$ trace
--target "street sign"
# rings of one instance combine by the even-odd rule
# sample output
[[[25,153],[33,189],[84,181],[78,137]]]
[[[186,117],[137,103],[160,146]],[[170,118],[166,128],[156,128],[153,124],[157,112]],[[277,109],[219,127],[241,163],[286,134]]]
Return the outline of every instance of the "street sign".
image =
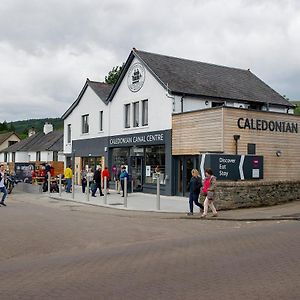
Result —
[[[211,168],[215,176],[220,180],[244,180],[263,179],[263,156],[251,155],[233,155],[211,154],[201,154],[200,157],[200,170],[202,178],[206,175],[204,173],[206,168]]]

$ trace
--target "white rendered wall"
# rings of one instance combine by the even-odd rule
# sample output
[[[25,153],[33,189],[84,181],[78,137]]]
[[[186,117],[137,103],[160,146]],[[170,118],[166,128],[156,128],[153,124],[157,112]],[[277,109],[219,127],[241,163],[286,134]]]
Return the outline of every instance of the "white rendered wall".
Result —
[[[166,90],[152,75],[145,67],[145,81],[141,89],[137,92],[133,92],[128,88],[127,81],[128,72],[125,76],[111,102],[110,103],[110,129],[109,134],[112,136],[117,135],[138,133],[141,132],[157,131],[171,129],[172,100],[166,96]],[[140,127],[133,127],[133,107],[132,103],[139,101],[140,114]],[[142,108],[141,100],[148,100],[148,126],[141,126]],[[130,103],[131,103],[131,111],[130,116],[131,118],[131,128],[125,128],[124,123],[124,105]],[[132,63],[133,64],[140,61],[135,58]]]
[[[4,161],[4,153],[0,153],[0,162],[3,163]]]
[[[15,162],[17,163],[21,162],[21,163],[25,162],[29,162],[29,159],[28,152],[16,152],[15,155]]]
[[[66,154],[71,153],[71,143],[67,143],[67,138],[68,124],[71,124],[71,140],[87,139],[107,136],[109,129],[108,111],[108,107],[96,94],[92,89],[88,86],[79,103],[74,109],[70,115],[64,120],[64,153]],[[89,133],[82,134],[82,116],[87,114],[89,115]],[[103,131],[100,131],[100,111],[103,111]]]
[[[31,152],[33,151],[29,152],[28,153],[29,159],[28,157],[29,161],[34,162],[32,161],[36,161],[36,152]]]
[[[52,161],[53,161],[53,152],[51,151],[41,151],[41,161],[45,162]]]

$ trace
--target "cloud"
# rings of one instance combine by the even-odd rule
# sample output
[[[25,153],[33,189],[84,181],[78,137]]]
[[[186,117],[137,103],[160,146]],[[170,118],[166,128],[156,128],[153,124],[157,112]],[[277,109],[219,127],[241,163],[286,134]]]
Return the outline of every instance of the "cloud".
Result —
[[[65,1],[12,0],[1,3],[0,14],[0,104],[2,108],[0,112],[0,121],[44,117],[60,117],[77,97],[87,77],[93,80],[103,81],[105,76],[112,67],[125,61],[132,47],[136,47],[142,50],[181,57],[251,70],[279,93],[287,95],[291,99],[300,99],[300,59],[298,52],[300,45],[300,5],[297,0],[277,1],[265,0],[257,1],[236,0],[164,1],[136,0],[120,1],[107,0]]]

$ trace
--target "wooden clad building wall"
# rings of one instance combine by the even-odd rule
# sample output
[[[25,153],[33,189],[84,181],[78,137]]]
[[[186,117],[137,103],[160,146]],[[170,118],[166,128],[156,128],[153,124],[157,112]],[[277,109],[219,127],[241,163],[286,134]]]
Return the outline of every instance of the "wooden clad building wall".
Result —
[[[223,151],[222,138],[222,109],[206,109],[204,110],[172,115],[172,155],[197,155],[201,152],[219,152]]]
[[[238,144],[238,154],[247,154],[247,148],[249,143],[256,145],[256,154],[264,156],[264,178],[266,181],[285,180],[300,180],[300,117],[296,115],[248,110],[235,108],[223,107],[215,108],[174,115],[172,121],[173,126],[172,131],[172,155],[196,155],[200,153],[211,152],[222,152],[225,154],[235,154],[235,143],[233,135],[241,135]],[[265,130],[247,129],[242,129],[238,127],[238,122],[239,118],[247,119],[297,123],[298,125],[298,132],[284,132]],[[282,152],[280,158],[276,154],[277,150]]]
[[[243,109],[237,109],[223,108],[224,112],[224,153],[235,154],[235,143],[233,137],[236,134],[240,135],[240,139],[238,142],[238,154],[247,154],[247,147],[248,143],[252,143],[256,145],[256,155],[264,155],[264,177],[266,181],[283,180],[300,180],[300,117],[295,115],[269,112],[254,111]],[[243,123],[246,118],[255,120],[276,121],[281,122],[298,123],[298,133],[294,132],[284,132],[265,130],[247,129],[240,129],[237,124],[239,118],[244,118]],[[276,155],[276,151],[281,151],[281,157]]]

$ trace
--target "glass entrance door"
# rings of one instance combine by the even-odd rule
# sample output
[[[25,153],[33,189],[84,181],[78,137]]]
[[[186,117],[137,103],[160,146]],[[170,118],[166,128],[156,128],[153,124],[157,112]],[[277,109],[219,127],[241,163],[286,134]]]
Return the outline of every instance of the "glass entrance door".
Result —
[[[189,194],[189,183],[192,176],[191,173],[192,169],[195,168],[197,169],[198,162],[198,158],[197,157],[189,156],[181,156],[183,157],[178,157],[176,160],[176,195],[183,196],[188,196]]]
[[[142,157],[134,156],[136,157],[131,157],[131,170],[132,182],[133,192],[140,192],[142,191],[143,183],[143,157]]]

